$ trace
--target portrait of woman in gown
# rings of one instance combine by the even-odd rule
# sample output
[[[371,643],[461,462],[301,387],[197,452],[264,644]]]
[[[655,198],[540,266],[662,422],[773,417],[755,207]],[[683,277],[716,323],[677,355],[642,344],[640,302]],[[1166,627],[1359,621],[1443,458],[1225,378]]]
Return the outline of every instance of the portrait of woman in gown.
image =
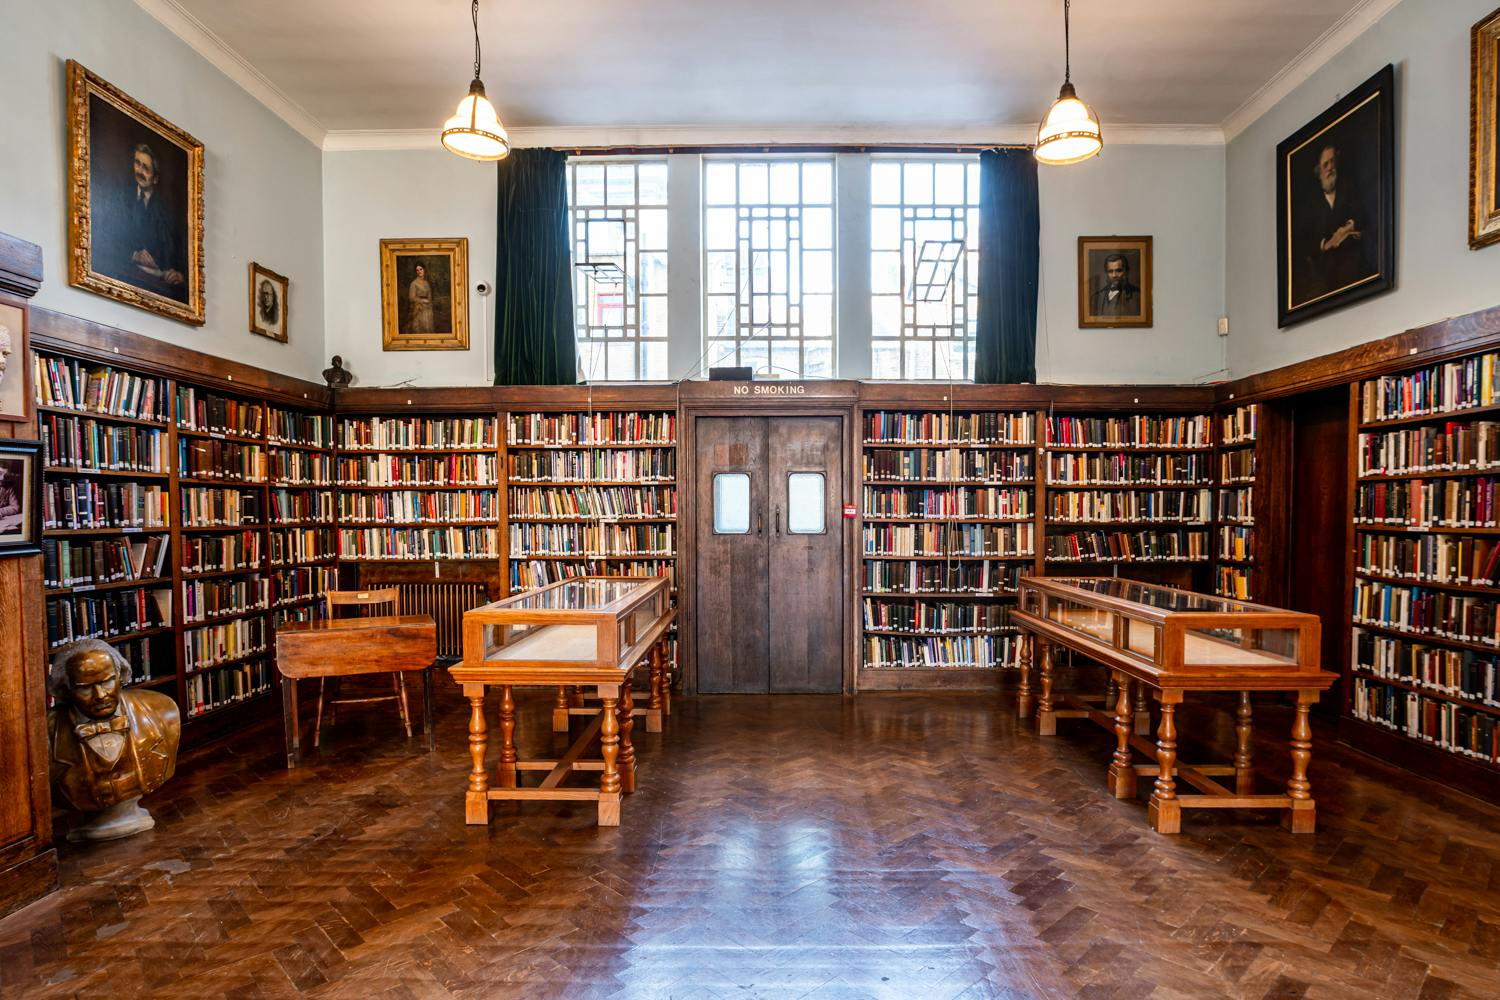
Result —
[[[467,239],[381,239],[381,280],[383,345],[386,350],[468,350]]]
[[[434,319],[432,290],[427,278],[426,265],[418,262],[415,266],[416,275],[409,285],[407,291],[409,312],[405,332],[410,333],[434,333]]]

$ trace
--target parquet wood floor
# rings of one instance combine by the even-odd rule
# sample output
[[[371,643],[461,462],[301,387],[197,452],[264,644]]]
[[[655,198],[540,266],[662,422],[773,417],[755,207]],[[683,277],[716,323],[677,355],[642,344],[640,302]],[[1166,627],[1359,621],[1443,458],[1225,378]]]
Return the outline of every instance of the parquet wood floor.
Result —
[[[149,800],[159,827],[129,842],[62,849],[64,891],[0,922],[0,992],[4,997],[447,998],[988,998],[1489,998],[1500,996],[1500,810],[1401,777],[1320,737],[1312,769],[1320,832],[1294,839],[1270,815],[1192,812],[1176,839],[1150,833],[1142,802],[1115,802],[1103,789],[1110,740],[1094,727],[1064,722],[1058,738],[1040,739],[1014,722],[1012,700],[968,695],[681,698],[661,737],[636,729],[642,789],[625,802],[619,829],[596,828],[592,803],[496,804],[489,829],[463,825],[466,716],[453,692],[444,690],[436,755],[392,736],[388,718],[369,739],[343,732],[332,750],[287,773],[276,728],[261,731],[252,747],[184,761],[174,782]],[[522,699],[522,756],[553,751],[546,694]],[[1275,777],[1287,773],[1282,745],[1261,744],[1258,761]],[[1199,711],[1182,729],[1225,724],[1226,716]],[[1279,734],[1284,716],[1260,710]]]

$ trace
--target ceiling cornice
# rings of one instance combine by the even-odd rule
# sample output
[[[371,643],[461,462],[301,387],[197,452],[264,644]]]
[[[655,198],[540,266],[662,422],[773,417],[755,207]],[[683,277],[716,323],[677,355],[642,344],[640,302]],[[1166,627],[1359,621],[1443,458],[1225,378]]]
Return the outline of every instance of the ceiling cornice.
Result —
[[[135,0],[136,4],[310,142],[321,147],[328,131],[313,116],[277,87],[249,62],[174,0]]]
[[[1223,130],[1226,140],[1232,140],[1269,111],[1403,0],[1362,0],[1284,67],[1223,121]]]

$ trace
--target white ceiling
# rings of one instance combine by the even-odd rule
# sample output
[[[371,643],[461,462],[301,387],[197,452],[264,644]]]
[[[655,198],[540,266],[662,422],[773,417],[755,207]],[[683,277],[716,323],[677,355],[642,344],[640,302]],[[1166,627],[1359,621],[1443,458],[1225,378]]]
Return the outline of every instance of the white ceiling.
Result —
[[[969,131],[1035,124],[1063,79],[1062,0],[547,0],[480,0],[485,84],[507,127],[533,128],[674,126],[725,129],[785,126]],[[314,131],[432,129],[451,113],[472,72],[469,0],[136,0],[221,65],[231,62],[259,97]],[[1271,85],[1389,8],[1395,0],[1077,0],[1073,5],[1073,67],[1078,91],[1110,126],[1220,126]]]

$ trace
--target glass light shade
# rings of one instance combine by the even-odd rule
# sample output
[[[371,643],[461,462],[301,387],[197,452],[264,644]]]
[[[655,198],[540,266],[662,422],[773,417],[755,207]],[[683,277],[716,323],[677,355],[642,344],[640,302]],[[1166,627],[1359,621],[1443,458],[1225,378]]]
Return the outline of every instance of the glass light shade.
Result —
[[[1039,163],[1062,165],[1080,162],[1099,153],[1103,144],[1100,124],[1089,107],[1078,98],[1071,83],[1067,82],[1062,87],[1058,99],[1052,106],[1039,127],[1034,154]]]
[[[493,106],[486,96],[482,82],[477,78],[472,82],[469,92],[459,103],[454,115],[445,122],[441,135],[441,143],[451,152],[476,160],[499,160],[507,156],[511,148],[507,133]]]

